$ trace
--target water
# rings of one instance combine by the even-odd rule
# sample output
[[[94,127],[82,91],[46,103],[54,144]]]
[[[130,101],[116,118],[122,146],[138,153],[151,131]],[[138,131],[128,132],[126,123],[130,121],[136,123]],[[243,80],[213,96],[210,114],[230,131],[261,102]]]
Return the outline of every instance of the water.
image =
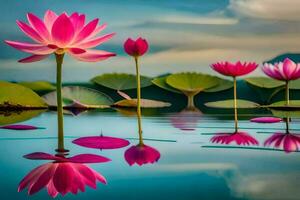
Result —
[[[76,195],[68,194],[64,197],[58,194],[57,199],[121,199],[126,200],[145,199],[174,199],[178,200],[193,199],[231,199],[247,199],[251,200],[272,199],[299,199],[300,193],[298,186],[298,180],[300,180],[300,161],[298,152],[288,153],[263,146],[264,141],[275,132],[285,132],[285,123],[271,124],[255,124],[248,121],[251,116],[245,116],[239,122],[240,129],[248,133],[259,141],[259,147],[244,148],[231,144],[229,146],[212,143],[210,140],[216,132],[233,132],[233,125],[232,116],[191,114],[187,116],[182,114],[165,114],[153,116],[144,116],[142,120],[145,144],[153,147],[160,151],[161,157],[157,163],[140,166],[129,166],[124,159],[124,151],[130,147],[114,150],[106,150],[90,149],[77,146],[71,143],[73,139],[84,136],[94,136],[100,134],[128,139],[132,145],[138,143],[137,125],[135,117],[124,116],[117,112],[93,112],[74,117],[70,115],[65,116],[65,144],[71,155],[86,153],[98,154],[110,158],[112,162],[96,164],[89,164],[90,167],[105,176],[108,182],[107,186],[98,182],[96,190],[88,188],[85,192],[81,192]],[[46,128],[27,131],[20,131],[0,129],[0,155],[1,159],[0,182],[1,199],[51,199],[45,188],[32,196],[27,196],[27,191],[17,192],[18,185],[22,178],[33,169],[47,161],[25,159],[21,156],[34,152],[45,152],[53,154],[57,144],[56,135],[57,129],[55,113],[48,112],[22,123]],[[299,119],[294,119],[290,126],[293,133],[300,132]]]

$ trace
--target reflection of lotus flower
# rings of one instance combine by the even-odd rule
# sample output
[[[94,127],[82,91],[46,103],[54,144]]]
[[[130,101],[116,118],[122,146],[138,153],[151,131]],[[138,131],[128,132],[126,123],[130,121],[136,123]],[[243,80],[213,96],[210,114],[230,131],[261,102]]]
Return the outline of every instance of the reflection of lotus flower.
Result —
[[[288,58],[287,58],[282,62],[273,64],[265,63],[262,69],[263,69],[264,73],[270,77],[275,79],[285,81],[294,80],[300,78],[300,63],[295,63],[291,60]]]
[[[217,134],[211,138],[211,140],[213,143],[230,144],[231,142],[235,142],[238,145],[258,145],[258,141],[253,137],[247,133],[245,132],[236,132],[234,133],[221,133]]]
[[[265,147],[266,146],[270,146],[273,145],[274,147],[283,149],[286,153],[294,152],[299,150],[300,146],[300,136],[295,134],[285,133],[275,133],[264,142]]]
[[[25,125],[17,124],[15,125],[9,125],[0,127],[1,129],[5,129],[18,130],[32,130],[39,129],[39,127],[29,125]]]
[[[127,39],[124,44],[124,49],[127,54],[135,57],[144,55],[147,52],[148,48],[148,44],[146,40],[140,37],[135,41],[130,38]]]
[[[109,40],[114,34],[109,34],[98,37],[95,36],[104,29],[105,29],[106,25],[97,26],[99,20],[95,19],[85,25],[85,15],[76,13],[69,16],[65,13],[58,15],[49,9],[45,14],[44,20],[39,19],[39,18],[30,12],[27,16],[29,24],[19,21],[17,23],[21,30],[29,37],[37,43],[30,43],[11,41],[6,40],[5,42],[9,45],[21,51],[32,54],[32,56],[20,60],[20,62],[33,62],[41,60],[45,58],[50,54],[54,53],[59,54],[64,54],[65,52],[69,54],[80,61],[93,62],[99,61],[115,55],[116,54],[100,50],[93,50],[91,49]]]
[[[64,196],[66,194],[70,192],[74,194],[77,194],[79,190],[83,192],[85,191],[85,185],[86,185],[95,189],[97,181],[101,182],[106,184],[106,179],[99,173],[85,165],[82,163],[95,163],[106,162],[110,160],[104,157],[91,154],[82,154],[67,158],[62,157],[44,153],[36,152],[23,157],[30,159],[45,160],[53,160],[54,162],[44,164],[34,169],[26,176],[22,180],[19,185],[18,191],[21,191],[27,187],[28,189],[28,194],[31,195],[39,191],[44,187],[46,187],[50,196],[55,197],[60,193]]]
[[[259,65],[254,62],[252,62],[246,63],[248,62],[242,63],[239,61],[235,63],[225,62],[218,62],[211,65],[212,68],[216,71],[226,76],[231,76],[233,77],[245,75],[250,73],[255,70],[258,66]]]
[[[160,154],[158,150],[154,149],[155,148],[142,144],[138,144],[140,145],[133,146],[126,150],[125,155],[124,155],[127,162],[130,166],[137,162],[138,165],[142,165],[144,164],[157,162],[160,158]]]
[[[180,112],[172,115],[171,114],[170,120],[172,124],[174,127],[184,131],[192,131],[196,129],[199,118],[202,114],[200,111],[194,111],[184,110]]]
[[[258,118],[253,118],[250,120],[251,122],[260,123],[276,123],[284,121],[280,118],[274,117],[256,117]]]

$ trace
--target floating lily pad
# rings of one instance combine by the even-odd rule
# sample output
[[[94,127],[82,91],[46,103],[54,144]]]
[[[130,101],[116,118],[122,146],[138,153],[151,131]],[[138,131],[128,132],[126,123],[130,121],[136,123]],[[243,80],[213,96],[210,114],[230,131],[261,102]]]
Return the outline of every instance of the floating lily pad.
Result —
[[[159,87],[168,91],[176,93],[181,93],[179,94],[183,93],[179,90],[176,90],[178,89],[172,87],[166,83],[166,80],[169,75],[166,75],[168,76],[159,77],[152,80],[152,83]]]
[[[56,90],[56,87],[50,83],[45,81],[36,81],[32,82],[19,82],[18,84],[22,85],[31,89],[37,92],[46,91],[51,91]]]
[[[30,89],[21,85],[16,84],[2,81],[0,81],[0,108],[8,108],[12,109],[17,108],[15,109],[30,108],[47,108],[47,106],[44,100],[37,94]]]
[[[286,85],[285,84],[284,82],[269,78],[265,77],[250,77],[252,78],[248,78],[244,79],[247,83],[257,87],[270,89],[271,88],[276,88],[282,86]]]
[[[141,99],[141,107],[144,108],[156,108],[167,107],[171,106],[171,104],[167,102],[160,101],[147,99]],[[124,99],[115,103],[114,106],[119,107],[137,107],[137,99]]]
[[[282,101],[276,102],[268,106],[266,106],[266,107],[278,110],[292,111],[295,110],[293,111],[299,110],[300,112],[300,100],[290,100],[289,103],[289,105],[286,105],[286,101]]]
[[[16,112],[0,111],[0,125],[7,125],[16,123],[25,121],[37,116],[42,113],[46,111],[47,110],[28,110],[26,111]]]
[[[188,96],[191,95],[195,95],[202,91],[213,87],[217,85],[218,83],[218,78],[212,76],[199,73],[191,73],[187,72],[189,73],[181,73],[173,74],[167,77],[166,82],[166,83],[172,87],[177,89]]]
[[[233,82],[229,80],[225,79],[223,79],[216,77],[218,80],[218,84],[215,86],[211,88],[204,90],[204,92],[217,92],[227,90],[232,88],[233,86]]]
[[[69,86],[67,87],[63,87],[62,91],[63,101],[63,106],[69,106],[84,108],[82,107],[91,108],[104,108],[108,107],[113,104],[113,100],[108,96],[105,94],[93,89],[77,86]],[[52,106],[56,106],[57,105],[56,100],[56,91],[54,91],[43,96],[43,97],[48,104],[48,105]]]
[[[136,76],[131,74],[119,73],[114,73],[110,74],[104,74],[93,78],[92,81],[93,82],[100,85],[107,87],[111,89],[118,90],[123,90],[134,89],[137,87],[136,80]],[[146,87],[152,85],[151,78],[145,77],[146,76],[141,76],[141,87]]]
[[[233,99],[231,100],[225,100],[213,102],[204,103],[207,107],[218,108],[234,108],[234,101]],[[260,106],[260,105],[254,102],[246,100],[238,99],[237,102],[237,108],[247,109],[250,108],[256,108]]]

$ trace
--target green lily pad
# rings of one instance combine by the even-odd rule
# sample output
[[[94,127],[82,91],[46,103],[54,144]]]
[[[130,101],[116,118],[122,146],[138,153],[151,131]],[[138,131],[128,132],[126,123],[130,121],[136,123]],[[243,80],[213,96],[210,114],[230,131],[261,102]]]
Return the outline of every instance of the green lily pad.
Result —
[[[233,87],[233,82],[229,80],[216,77],[218,80],[218,84],[215,86],[211,88],[204,90],[204,92],[218,92],[230,89]]]
[[[113,73],[109,74],[105,74],[98,76],[94,77],[91,81],[97,84],[107,87],[111,89],[118,90],[123,90],[134,89],[137,87],[136,82],[136,76],[131,74],[119,73]],[[141,87],[146,87],[152,85],[151,78],[143,76],[141,76]]]
[[[248,84],[261,88],[268,88],[266,89],[281,87],[279,86],[284,86],[285,84],[284,82],[269,78],[265,77],[252,77],[244,79]]]
[[[144,108],[158,108],[167,107],[171,106],[171,104],[167,102],[160,101],[147,99],[141,99],[141,107]],[[119,107],[137,107],[137,99],[124,99],[115,103],[114,106]]]
[[[22,85],[31,89],[37,92],[46,91],[51,91],[56,90],[56,87],[50,83],[45,81],[36,81],[32,82],[19,82],[18,84]]]
[[[113,101],[110,97],[103,93],[93,89],[77,86],[69,86],[67,87],[63,87],[62,91],[63,101],[63,106],[85,107],[88,108],[103,108],[110,107],[113,103]],[[52,106],[56,106],[57,105],[56,100],[57,96],[56,95],[56,91],[54,91],[43,96],[48,105]]]
[[[4,125],[12,124],[25,121],[37,116],[46,111],[45,109],[43,110],[29,110],[18,112],[12,112],[4,111],[0,111],[0,124],[1,126]]]
[[[292,81],[289,83],[289,88],[292,89],[296,90],[300,90],[300,79]]]
[[[166,80],[169,75],[166,76],[158,77],[152,80],[152,83],[161,88],[174,93],[181,93],[179,94],[183,93],[179,90],[176,90],[178,89],[172,87],[166,83]]]
[[[289,105],[286,105],[286,101],[281,101],[273,103],[270,105],[266,106],[266,107],[279,110],[300,110],[300,100],[290,100],[289,103]]]
[[[17,108],[19,109],[24,108],[47,108],[47,106],[44,100],[37,94],[30,89],[21,85],[16,84],[2,81],[0,81],[0,107],[4,108],[7,107],[12,108],[10,109]]]
[[[170,86],[179,90],[187,96],[192,95],[192,96],[197,94],[202,91],[213,87],[217,85],[218,83],[218,78],[212,76],[199,73],[192,73],[186,72],[188,73],[181,73],[173,74],[167,77],[166,82]]]
[[[213,102],[204,103],[207,107],[218,108],[234,108],[234,100],[232,99],[230,100],[225,100]],[[237,102],[237,108],[247,109],[250,108],[258,108],[260,105],[254,102],[246,100],[238,99]]]

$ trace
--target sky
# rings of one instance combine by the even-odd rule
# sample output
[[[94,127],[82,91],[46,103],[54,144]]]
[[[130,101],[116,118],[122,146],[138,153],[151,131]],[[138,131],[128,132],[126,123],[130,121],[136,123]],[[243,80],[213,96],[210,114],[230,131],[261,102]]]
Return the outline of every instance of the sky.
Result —
[[[300,41],[300,0],[184,0],[70,0],[66,1],[58,0],[0,0],[1,6],[0,10],[1,18],[0,41],[7,39],[31,42],[19,29],[14,21],[18,19],[26,22],[26,13],[31,12],[42,18],[46,10],[50,9],[58,13],[66,11],[68,13],[77,12],[86,14],[89,20],[99,18],[101,23],[105,22],[109,25],[103,34],[113,32],[117,33],[111,40],[97,48],[117,53],[117,56],[104,61],[93,63],[80,62],[67,57],[64,64],[63,78],[65,82],[87,82],[94,76],[104,73],[118,72],[135,73],[134,63],[132,59],[123,52],[123,42],[129,37],[135,38],[140,36],[148,40],[150,47],[149,52],[141,58],[141,74],[149,76],[156,76],[161,74],[188,71],[216,74],[208,65],[217,61],[254,61],[261,63],[283,53],[299,53]],[[1,42],[0,47],[0,80],[17,81],[29,81],[40,80],[55,81],[55,62],[53,57],[35,63],[21,64],[16,61],[27,56]],[[257,69],[252,75],[262,75],[261,69]]]

